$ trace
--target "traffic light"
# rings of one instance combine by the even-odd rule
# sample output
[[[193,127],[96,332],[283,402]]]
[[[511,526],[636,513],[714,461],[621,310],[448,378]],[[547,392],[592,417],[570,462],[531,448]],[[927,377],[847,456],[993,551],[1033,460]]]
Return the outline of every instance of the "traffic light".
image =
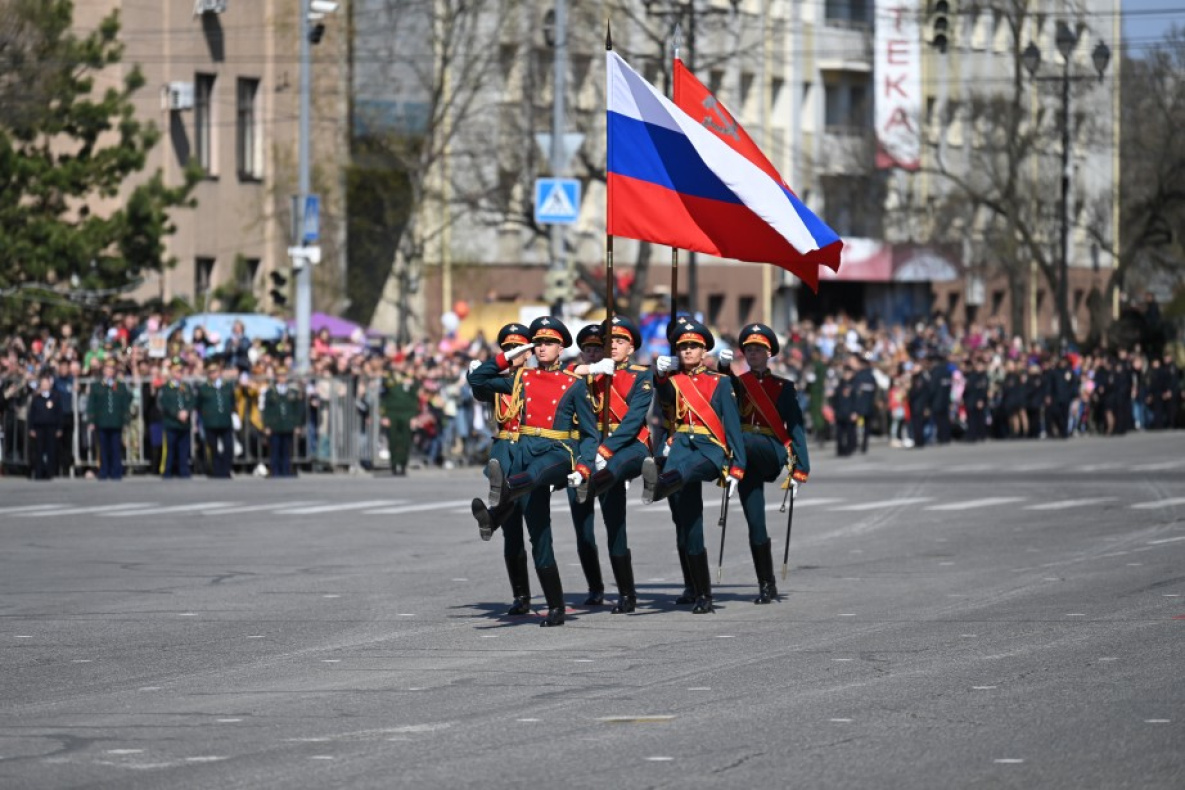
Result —
[[[945,54],[948,50],[950,38],[953,33],[951,26],[951,5],[949,0],[934,0],[931,6],[931,10],[928,22],[928,35],[929,43],[939,52]]]
[[[288,302],[288,289],[289,277],[282,272],[277,270],[273,270],[269,274],[272,286],[269,292],[269,296],[274,307],[281,308],[285,307]]]

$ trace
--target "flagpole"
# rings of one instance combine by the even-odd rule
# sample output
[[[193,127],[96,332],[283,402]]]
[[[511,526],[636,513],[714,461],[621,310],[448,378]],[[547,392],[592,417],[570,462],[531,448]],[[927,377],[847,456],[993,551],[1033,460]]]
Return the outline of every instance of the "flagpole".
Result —
[[[672,258],[671,283],[671,308],[667,331],[667,335],[671,345],[671,354],[675,355],[675,342],[672,336],[677,317],[678,291],[678,248],[672,246],[671,250]],[[671,85],[672,93],[672,99],[677,104],[678,81],[674,79],[674,71],[673,64],[680,59],[680,52],[682,37],[680,26],[676,23],[672,40],[672,52],[673,56]]]
[[[604,340],[606,356],[611,357],[613,319],[615,315],[615,280],[613,268],[613,234],[606,232],[606,318]],[[603,400],[600,431],[603,439],[609,432],[610,416],[610,388],[612,384],[612,377],[605,377],[606,384]],[[608,169],[611,158],[609,148],[612,139],[606,126],[606,176],[607,180],[606,199],[607,205],[606,217],[610,216],[610,209],[612,191],[608,187]],[[611,25],[607,20],[605,45],[607,51],[612,51]]]

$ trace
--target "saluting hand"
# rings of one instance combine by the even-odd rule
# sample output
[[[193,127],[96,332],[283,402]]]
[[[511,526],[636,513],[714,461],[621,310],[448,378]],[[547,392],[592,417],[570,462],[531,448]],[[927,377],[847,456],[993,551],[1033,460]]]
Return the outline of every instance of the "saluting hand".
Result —
[[[674,365],[674,357],[668,356],[658,356],[655,363],[655,367],[659,373],[668,373]]]
[[[725,368],[730,367],[734,357],[734,352],[730,349],[723,349],[717,354],[718,365]]]
[[[534,344],[525,344],[516,347],[504,353],[504,357],[508,362],[524,354],[528,353],[534,349]]]
[[[468,368],[468,372],[471,373],[475,372],[476,370],[483,363],[479,360],[475,359],[470,362]]]

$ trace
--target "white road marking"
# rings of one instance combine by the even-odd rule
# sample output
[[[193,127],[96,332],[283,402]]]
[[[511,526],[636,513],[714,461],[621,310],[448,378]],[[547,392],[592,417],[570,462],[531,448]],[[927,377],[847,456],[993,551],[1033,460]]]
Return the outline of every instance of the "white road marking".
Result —
[[[1171,723],[1171,719],[1149,719],[1144,721],[1145,723],[1154,724],[1166,724]]]
[[[311,755],[309,759],[320,760],[333,760],[336,758],[331,755]]]
[[[329,599],[339,598],[342,596],[338,594],[325,594],[321,597]]]
[[[1095,498],[1086,498],[1062,500],[1027,506],[1023,509],[1037,511],[1046,511],[1061,510],[1079,507],[1084,507],[1114,501],[1117,497],[1099,497]]]
[[[828,722],[837,723],[848,723],[852,722],[852,719],[848,718],[831,718]]]
[[[731,638],[735,638],[735,636],[733,635],[717,635],[716,638],[726,639]]]
[[[364,511],[364,515],[398,515],[408,513],[447,509],[457,507],[461,505],[469,504],[471,500],[447,500],[439,502],[391,508]]]
[[[21,639],[29,639],[34,638],[33,635],[15,635],[14,638]]]
[[[1139,503],[1131,506],[1134,509],[1146,510],[1147,509],[1159,509],[1178,505],[1185,504],[1185,497],[1178,497],[1148,502]]]
[[[831,661],[836,662],[851,662],[856,659],[850,658],[832,658]]]
[[[105,751],[106,754],[117,755],[123,755],[142,754],[144,750],[140,749],[113,749]]]
[[[307,501],[284,502],[275,502],[266,504],[224,508],[218,508],[204,511],[202,515],[213,516],[265,511],[274,509],[295,507],[322,504],[323,500],[305,500]]]
[[[222,718],[217,720],[218,723],[237,723],[243,720],[240,718]]]
[[[295,508],[287,508],[275,511],[279,515],[310,515],[342,511],[361,510],[369,508],[401,504],[407,500],[373,500],[358,502],[343,502],[325,505]]]
[[[1071,617],[1084,617],[1087,616],[1083,613],[1068,613],[1064,616]]]
[[[1158,471],[1172,469],[1185,465],[1185,461],[1170,461],[1164,462],[1138,465],[1130,467],[1132,471]]]
[[[859,512],[896,507],[900,507],[925,502],[932,501],[932,497],[916,497],[912,498],[901,498],[862,503],[833,508],[833,511],[840,512]]]
[[[154,508],[122,511],[97,514],[103,517],[114,518],[131,516],[150,515],[154,516],[163,514],[178,513],[234,505],[236,502],[206,502],[201,503],[159,508]]]
[[[575,664],[576,663],[593,663],[594,661],[595,660],[589,659],[574,659]]]
[[[930,511],[959,511],[975,509],[1022,501],[1024,501],[1024,497],[993,497],[981,499],[950,503],[926,507],[925,510]]]
[[[1162,597],[1168,597],[1173,598],[1180,597],[1180,594],[1162,594]]]
[[[651,756],[644,758],[648,761],[657,762],[666,762],[673,761],[675,758],[668,756]]]
[[[1119,660],[1118,657],[1103,657],[1099,659],[1097,659],[1101,662],[1108,662],[1115,661]]]
[[[837,616],[844,617],[854,617],[857,615],[854,613],[842,613]]]
[[[262,639],[266,637],[263,635],[247,635],[247,637],[245,638],[252,639]]]
[[[992,685],[986,686],[973,686],[972,689],[975,690],[993,690],[999,687]]]
[[[710,691],[712,687],[690,687],[686,690],[691,691]]]
[[[137,690],[143,692],[160,690],[162,688],[158,686],[144,686],[146,687],[141,687]]]
[[[417,616],[413,613],[399,613],[395,616],[402,617],[412,617]]]
[[[74,659],[73,658],[72,663],[92,663],[92,659]]]
[[[197,756],[185,758],[186,762],[203,763],[222,761],[228,759],[227,757],[223,756],[210,755],[208,756]]]
[[[0,514],[8,514],[39,510],[55,509],[69,506],[67,505],[38,504],[40,505],[18,506],[6,507],[0,508]]]
[[[794,506],[796,510],[806,507],[811,507],[837,503],[847,501],[842,498],[825,497],[823,498],[800,498],[795,501]],[[781,498],[779,495],[777,503],[767,505],[765,509],[768,512],[777,511],[781,509]],[[790,504],[787,502],[787,510]]]
[[[1023,764],[1025,760],[1017,758],[998,758],[993,760],[994,763],[1001,764]]]
[[[77,507],[61,510],[22,513],[17,515],[21,517],[53,517],[67,515],[109,513],[113,511],[137,510],[156,506],[156,503],[147,502],[141,503],[126,503],[115,505]]]
[[[1155,545],[1174,542],[1185,540],[1185,536],[1181,536],[1177,537],[1163,539],[1160,539],[1148,542],[1148,545]]]
[[[187,617],[193,617],[198,616],[197,613],[191,612],[182,612],[184,613],[179,613],[178,616]]]

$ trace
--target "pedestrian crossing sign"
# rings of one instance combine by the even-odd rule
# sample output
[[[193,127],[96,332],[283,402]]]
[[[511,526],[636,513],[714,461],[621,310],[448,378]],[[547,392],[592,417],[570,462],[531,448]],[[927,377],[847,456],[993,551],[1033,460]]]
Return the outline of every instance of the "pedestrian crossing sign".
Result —
[[[570,224],[575,222],[579,213],[581,184],[578,179],[538,178],[535,184],[535,221],[539,224]]]

